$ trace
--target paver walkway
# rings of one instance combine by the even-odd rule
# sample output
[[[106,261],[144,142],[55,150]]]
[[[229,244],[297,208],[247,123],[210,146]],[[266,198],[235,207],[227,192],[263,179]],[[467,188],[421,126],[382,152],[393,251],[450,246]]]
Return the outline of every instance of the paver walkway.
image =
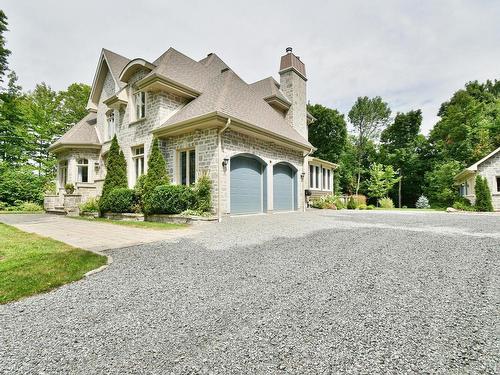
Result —
[[[179,238],[191,235],[197,231],[190,228],[186,228],[167,230],[159,230],[117,225],[111,223],[95,222],[84,220],[78,220],[62,216],[43,214],[6,214],[0,216],[0,222],[10,225],[27,232],[34,233],[61,241],[76,247],[94,251],[126,247],[159,241],[175,241]]]

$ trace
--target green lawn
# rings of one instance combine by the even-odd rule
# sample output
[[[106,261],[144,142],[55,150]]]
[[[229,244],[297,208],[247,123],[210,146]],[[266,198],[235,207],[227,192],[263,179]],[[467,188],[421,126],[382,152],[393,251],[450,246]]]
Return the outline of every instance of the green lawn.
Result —
[[[0,223],[0,304],[10,302],[31,295],[47,291],[67,283],[81,279],[89,271],[95,269],[107,263],[107,257],[67,245],[61,242],[34,234],[24,232],[10,226]]]
[[[79,220],[93,221],[98,222],[106,223],[114,225],[118,225],[134,227],[148,229],[163,230],[178,229],[185,228],[188,226],[184,224],[166,223],[153,222],[141,221],[132,221],[114,220],[103,218],[97,218],[81,216],[76,217],[72,217],[68,216],[68,217]]]

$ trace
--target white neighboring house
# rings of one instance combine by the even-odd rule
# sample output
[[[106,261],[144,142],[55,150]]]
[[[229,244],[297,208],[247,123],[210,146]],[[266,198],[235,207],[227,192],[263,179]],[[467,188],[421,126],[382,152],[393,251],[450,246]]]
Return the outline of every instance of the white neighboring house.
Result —
[[[485,157],[462,171],[455,177],[455,181],[459,187],[460,195],[466,197],[473,203],[475,202],[475,179],[477,175],[479,175],[486,178],[491,193],[494,210],[499,211],[500,209],[500,147]]]
[[[171,48],[151,62],[141,58],[129,59],[107,50],[103,49],[99,59],[88,104],[88,114],[49,148],[58,158],[57,194],[45,197],[46,210],[69,209],[91,197],[100,196],[106,172],[105,164],[111,141],[115,134],[126,159],[129,187],[133,187],[140,175],[147,172],[147,162],[153,139],[158,137],[171,181],[175,184],[194,184],[200,175],[207,173],[213,182],[212,195],[213,212],[217,214],[246,214],[266,212],[299,210],[305,207],[305,190],[310,189],[314,195],[333,193],[335,164],[312,157],[315,148],[308,142],[308,127],[315,120],[306,110],[306,73],[304,63],[288,47],[280,62],[279,83],[270,76],[248,85],[215,54],[211,53],[197,61]],[[67,183],[75,184],[75,194],[66,194],[64,187]]]

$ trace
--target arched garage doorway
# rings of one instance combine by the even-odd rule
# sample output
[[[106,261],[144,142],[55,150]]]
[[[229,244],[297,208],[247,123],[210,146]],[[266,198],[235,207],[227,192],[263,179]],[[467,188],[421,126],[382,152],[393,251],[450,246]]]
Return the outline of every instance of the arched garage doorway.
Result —
[[[263,212],[266,208],[266,203],[265,164],[258,158],[252,155],[238,155],[232,158],[230,162],[230,210],[231,214],[250,214]]]
[[[297,209],[297,172],[295,168],[287,163],[279,163],[274,165],[273,170],[273,211],[291,211]]]

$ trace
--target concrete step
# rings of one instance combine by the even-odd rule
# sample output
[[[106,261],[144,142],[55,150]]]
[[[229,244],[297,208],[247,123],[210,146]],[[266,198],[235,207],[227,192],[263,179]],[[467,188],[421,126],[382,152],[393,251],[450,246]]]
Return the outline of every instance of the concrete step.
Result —
[[[65,215],[67,214],[65,210],[63,209],[56,208],[51,210],[46,210],[46,213],[50,214],[61,215]]]

